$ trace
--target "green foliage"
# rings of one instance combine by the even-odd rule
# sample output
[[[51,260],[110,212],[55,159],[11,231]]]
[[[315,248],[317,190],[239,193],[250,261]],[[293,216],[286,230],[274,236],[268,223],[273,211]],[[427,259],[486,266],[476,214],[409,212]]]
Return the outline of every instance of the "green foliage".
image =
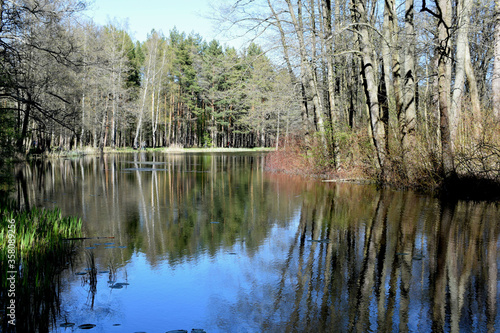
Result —
[[[206,147],[212,148],[213,147],[213,143],[212,138],[211,138],[209,133],[205,133],[203,137],[203,146]]]
[[[21,257],[26,257],[40,253],[51,251],[61,247],[63,239],[81,236],[81,231],[82,223],[80,219],[72,217],[63,217],[59,209],[49,210],[34,208],[28,211],[17,211],[12,204],[3,204],[0,208],[0,253],[5,257],[8,247],[8,231],[9,221],[14,220],[15,230],[15,246],[17,254]]]
[[[35,209],[27,211],[17,211],[12,202],[1,201],[0,206],[0,272],[3,277],[8,277],[7,271],[17,271],[15,296],[17,302],[23,306],[16,308],[16,315],[20,318],[27,318],[16,323],[17,330],[24,332],[48,332],[54,317],[59,314],[60,294],[59,275],[62,269],[66,268],[71,261],[74,253],[74,242],[63,241],[64,238],[81,236],[81,223],[80,219],[63,217],[58,209],[51,210]],[[9,281],[3,278],[0,283],[0,288],[4,293],[9,287]],[[14,249],[8,245],[11,235],[14,235]],[[9,233],[9,225],[15,226],[15,234]],[[4,320],[0,329],[8,330]]]
[[[126,54],[128,59],[128,74],[126,82],[127,87],[131,88],[132,87],[136,88],[140,87],[141,76],[140,67],[144,60],[144,56],[139,42],[136,42],[136,44],[131,46]],[[127,33],[127,43],[130,38]]]

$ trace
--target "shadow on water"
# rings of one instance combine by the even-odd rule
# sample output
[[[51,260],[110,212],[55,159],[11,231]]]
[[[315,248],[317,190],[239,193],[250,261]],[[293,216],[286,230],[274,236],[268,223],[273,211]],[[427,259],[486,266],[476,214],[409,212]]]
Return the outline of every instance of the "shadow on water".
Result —
[[[174,155],[170,156],[136,154],[127,156],[108,156],[70,161],[63,160],[33,165],[23,171],[25,179],[33,179],[20,194],[21,200],[32,205],[58,203],[66,214],[83,216],[86,235],[115,237],[111,246],[90,241],[82,242],[80,259],[89,269],[110,268],[110,282],[117,268],[134,276],[130,286],[124,280],[106,287],[95,288],[101,275],[86,274],[82,281],[88,298],[75,300],[67,310],[58,310],[58,277],[52,284],[53,296],[30,293],[32,309],[50,309],[45,317],[53,324],[64,322],[61,316],[72,312],[97,313],[93,303],[99,303],[104,314],[99,327],[114,324],[107,318],[115,315],[114,304],[130,310],[145,297],[158,297],[152,300],[158,305],[140,313],[148,321],[166,325],[163,315],[171,303],[192,309],[191,317],[197,318],[207,332],[449,332],[500,332],[498,277],[499,205],[494,202],[446,201],[406,191],[378,190],[374,187],[348,184],[328,184],[263,173],[260,157],[244,156]],[[198,285],[190,285],[179,296],[170,292],[195,274]],[[137,328],[123,320],[121,328]],[[112,303],[102,297],[104,289]],[[77,295],[68,291],[67,300]],[[135,287],[141,289],[133,299]],[[165,296],[177,297],[164,302]],[[57,277],[59,270],[55,269],[51,274]],[[149,288],[146,283],[159,283]],[[40,304],[48,300],[52,305]]]
[[[42,254],[32,254],[21,260],[16,260],[19,264],[19,268],[15,276],[15,311],[16,325],[14,326],[8,324],[9,317],[3,315],[10,312],[7,307],[11,298],[9,294],[10,288],[7,279],[2,279],[2,283],[0,291],[0,308],[6,312],[2,312],[2,323],[1,321],[2,332],[48,332],[61,313],[61,305],[60,296],[62,287],[64,283],[61,278],[61,272],[70,267],[74,254],[73,245],[69,243],[61,246],[57,250],[46,252]],[[0,271],[3,277],[9,276],[6,271],[12,271],[7,266],[7,260],[2,260],[0,264]]]

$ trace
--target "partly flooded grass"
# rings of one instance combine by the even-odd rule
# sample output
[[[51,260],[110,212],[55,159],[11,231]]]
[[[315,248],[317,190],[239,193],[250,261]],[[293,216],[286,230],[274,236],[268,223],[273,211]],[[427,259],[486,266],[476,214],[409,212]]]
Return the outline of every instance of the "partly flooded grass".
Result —
[[[24,210],[20,211],[13,209],[13,205],[6,204],[0,207],[0,252],[2,256],[7,255],[8,247],[8,241],[9,225],[13,225],[16,231],[12,233],[15,237],[15,248],[18,256],[24,257],[38,253],[56,250],[61,247],[64,239],[81,236],[82,221],[78,218],[72,217],[63,217],[59,209],[54,209],[50,210],[37,208],[33,208],[28,211]]]
[[[13,204],[3,202],[0,206],[0,272],[3,277],[10,276],[15,279],[15,290],[4,277],[0,285],[0,311],[4,312],[10,303],[15,300],[16,325],[8,324],[6,320],[0,320],[0,332],[48,332],[56,317],[60,312],[60,273],[71,265],[74,249],[74,243],[64,239],[81,236],[82,223],[79,218],[63,217],[58,209],[49,210],[36,208],[28,210],[17,210]]]

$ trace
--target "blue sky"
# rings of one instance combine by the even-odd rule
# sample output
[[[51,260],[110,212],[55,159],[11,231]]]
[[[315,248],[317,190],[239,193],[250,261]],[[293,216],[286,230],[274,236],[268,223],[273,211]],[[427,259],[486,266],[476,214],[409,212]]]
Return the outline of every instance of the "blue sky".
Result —
[[[208,41],[216,39],[223,43],[228,43],[214,32],[212,21],[206,17],[214,16],[209,4],[211,0],[145,0],[141,1],[133,0],[95,0],[87,14],[93,18],[96,23],[103,25],[114,19],[123,22],[128,19],[128,29],[131,36],[137,40],[142,41],[146,39],[147,35],[152,29],[161,30],[166,35],[175,27],[181,32],[189,33],[194,32],[200,34],[204,39]]]

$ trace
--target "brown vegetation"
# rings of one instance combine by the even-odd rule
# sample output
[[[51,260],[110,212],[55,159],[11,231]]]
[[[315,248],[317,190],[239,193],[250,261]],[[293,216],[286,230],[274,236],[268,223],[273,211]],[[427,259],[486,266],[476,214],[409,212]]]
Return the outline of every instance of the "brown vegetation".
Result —
[[[365,179],[400,188],[411,188],[428,192],[437,191],[447,196],[455,196],[467,198],[498,199],[500,191],[500,132],[497,124],[485,123],[478,135],[474,135],[472,119],[464,119],[459,126],[454,152],[455,177],[447,179],[444,175],[441,162],[441,150],[424,133],[418,132],[413,150],[407,153],[407,162],[403,163],[400,145],[395,140],[391,141],[383,180],[377,167],[376,154],[369,134],[365,129],[338,134],[334,161],[328,158],[328,153],[321,149],[322,145],[318,140],[308,146],[302,138],[290,137],[283,140],[282,148],[272,152],[266,157],[266,171],[341,180],[356,180]]]

